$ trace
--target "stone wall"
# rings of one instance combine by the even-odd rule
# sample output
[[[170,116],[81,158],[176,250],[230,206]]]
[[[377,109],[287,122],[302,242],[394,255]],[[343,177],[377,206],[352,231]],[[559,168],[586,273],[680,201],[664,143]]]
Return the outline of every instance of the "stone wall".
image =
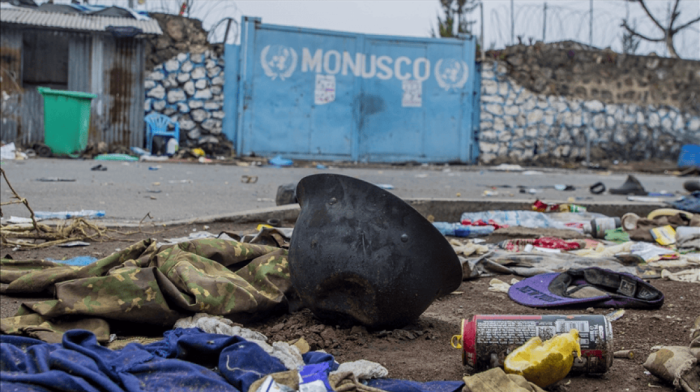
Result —
[[[489,53],[496,59],[484,62],[482,74],[481,118],[479,140],[481,163],[546,161],[551,160],[580,161],[585,159],[587,146],[590,145],[591,160],[642,160],[655,158],[676,160],[682,144],[700,141],[700,62],[637,56],[626,56],[607,51],[582,51],[572,47],[537,44],[533,46],[516,46],[497,53]]]

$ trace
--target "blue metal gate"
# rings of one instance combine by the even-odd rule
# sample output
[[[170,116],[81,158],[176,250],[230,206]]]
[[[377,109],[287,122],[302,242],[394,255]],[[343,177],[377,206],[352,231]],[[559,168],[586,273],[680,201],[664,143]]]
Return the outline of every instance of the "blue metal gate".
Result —
[[[473,113],[478,113],[477,86],[479,75],[475,70],[475,40],[415,38],[368,35],[262,24],[259,18],[243,17],[241,45],[226,45],[225,119],[224,132],[234,141],[238,155],[270,156],[279,154],[296,159],[335,159],[376,162],[395,162],[412,160],[422,162],[456,161],[473,162],[476,156]]]

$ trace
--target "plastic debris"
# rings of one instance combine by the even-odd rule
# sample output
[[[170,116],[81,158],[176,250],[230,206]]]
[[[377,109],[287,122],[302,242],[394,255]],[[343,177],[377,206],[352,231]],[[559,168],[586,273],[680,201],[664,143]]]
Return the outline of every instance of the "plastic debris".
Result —
[[[324,170],[328,167],[322,164],[318,164],[317,163],[316,168],[320,170]]]
[[[43,177],[45,178],[40,178],[36,179],[36,181],[43,182],[74,182],[77,180],[75,179],[66,178],[50,177]]]
[[[59,247],[63,247],[67,248],[72,247],[77,247],[88,246],[91,244],[90,243],[82,241],[74,241],[70,242],[64,243],[57,245]]]
[[[16,147],[14,143],[14,142],[6,144],[1,147],[0,148],[0,160],[15,160],[15,156]]]
[[[463,225],[460,223],[434,222],[432,223],[444,236],[463,237],[473,237],[486,236],[490,234],[495,230],[494,226],[471,226]]]
[[[613,322],[623,317],[625,313],[625,309],[620,309],[610,313],[605,316],[608,321]]]
[[[139,158],[126,154],[102,154],[97,156],[93,159],[100,161],[137,161],[140,159]]]
[[[353,373],[358,379],[363,380],[377,378],[387,378],[389,373],[387,369],[378,363],[362,359],[357,361],[341,363],[337,370],[331,373],[331,374],[347,372]]]
[[[579,336],[578,330],[572,329],[567,333],[556,336],[544,342],[538,337],[531,338],[527,343],[515,350],[506,357],[504,364],[505,373],[516,374],[523,376],[529,381],[543,388],[563,379],[572,368],[574,359],[573,352],[579,357],[581,356],[581,349],[578,342]]]
[[[99,259],[92,256],[79,256],[68,259],[60,260],[49,258],[46,260],[66,265],[75,266],[85,266],[93,263]]]
[[[105,210],[82,210],[80,211],[63,211],[57,212],[37,211],[34,213],[35,217],[42,219],[69,219],[81,217],[82,218],[99,218],[105,216]]]
[[[280,155],[276,156],[276,157],[269,159],[269,164],[275,166],[281,167],[286,166],[292,166],[293,164],[293,160],[284,158]]]
[[[631,350],[621,350],[613,353],[613,357],[616,358],[630,359],[634,359],[634,352]]]
[[[390,190],[394,189],[394,186],[390,184],[373,184],[381,189]]]
[[[676,240],[676,233],[673,227],[669,225],[666,226],[658,227],[650,230],[651,234],[655,241],[661,245],[665,246],[675,244]]]

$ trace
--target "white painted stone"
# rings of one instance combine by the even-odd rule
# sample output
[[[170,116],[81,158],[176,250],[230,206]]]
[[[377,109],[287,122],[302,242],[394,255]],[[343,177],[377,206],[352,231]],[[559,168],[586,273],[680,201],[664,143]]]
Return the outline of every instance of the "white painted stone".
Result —
[[[200,79],[195,82],[195,87],[199,90],[205,89],[208,85],[208,81],[205,79]]]
[[[527,118],[525,114],[522,113],[516,116],[516,123],[518,127],[524,127],[527,123]]]
[[[628,104],[626,108],[628,114],[633,114],[639,111],[639,106],[635,104]]]
[[[186,116],[182,116],[179,121],[180,128],[185,131],[189,131],[195,128],[196,124],[190,119]]]
[[[490,141],[496,139],[498,135],[496,131],[492,130],[481,130],[479,134],[479,140],[488,141]]]
[[[518,95],[516,99],[515,98],[515,102],[518,106],[523,104],[534,95],[528,90],[524,89],[523,89]]]
[[[216,67],[216,62],[210,59],[205,61],[205,68],[207,69],[211,69],[215,67]]]
[[[523,137],[524,136],[525,128],[521,128],[515,128],[513,132],[513,137],[517,139],[519,139]]]
[[[522,158],[522,151],[520,150],[512,150],[510,151],[509,151],[508,155],[512,160],[516,161],[520,161]]]
[[[483,121],[489,121],[493,120],[494,116],[491,114],[483,110],[481,111],[480,112],[480,120]]]
[[[504,118],[496,118],[494,121],[493,126],[494,130],[499,131],[504,131],[505,129],[505,123],[503,119]]]
[[[496,155],[489,153],[483,153],[479,155],[479,159],[481,163],[488,164],[492,162],[492,161],[496,159]]]
[[[504,103],[504,101],[505,101],[503,97],[498,95],[485,95],[481,97],[481,102],[488,103]]]
[[[526,112],[529,112],[536,108],[536,99],[534,96],[530,96],[526,102],[524,104],[522,110]]]
[[[497,85],[499,85],[498,91],[499,95],[504,96],[505,96],[508,94],[509,88],[509,84],[506,82],[501,82]]]
[[[222,71],[221,67],[216,66],[208,70],[207,73],[208,77],[212,78],[218,76],[221,72]]]
[[[504,110],[502,106],[497,104],[488,104],[490,105],[486,105],[486,111],[493,114],[498,116],[503,115]]]
[[[513,116],[504,116],[503,118],[505,122],[506,128],[511,129],[515,128],[515,117]]]
[[[659,114],[655,113],[651,113],[649,116],[648,125],[649,126],[654,128],[659,126],[660,125],[660,121]]]
[[[520,108],[517,106],[513,105],[506,105],[504,108],[505,114],[507,115],[514,116],[520,113]]]
[[[495,153],[498,149],[498,144],[496,143],[481,142],[479,143],[480,151],[483,153]]]
[[[481,76],[482,80],[492,79],[496,76],[495,75],[493,71],[494,70],[489,70],[487,69],[483,70]]]
[[[212,112],[212,117],[216,119],[223,119],[225,116],[225,112],[223,111],[216,111]]]
[[[529,113],[527,117],[528,123],[531,124],[540,122],[543,118],[543,111],[538,109]]]
[[[144,104],[144,111],[148,113],[149,112],[152,110],[152,100],[150,99],[145,99]]]
[[[222,106],[223,105],[219,102],[211,101],[204,103],[204,109],[209,110],[217,110],[221,108]]]
[[[201,131],[197,128],[198,129],[194,129],[188,132],[187,135],[189,139],[199,139],[201,136]]]
[[[152,80],[145,80],[144,83],[144,88],[147,90],[149,90],[155,87],[156,86],[156,82]]]
[[[186,83],[190,78],[190,74],[188,73],[180,73],[179,75],[178,73],[177,79],[180,84]]]
[[[175,72],[179,70],[180,64],[178,60],[176,59],[172,59],[166,62],[165,61],[164,67],[167,72],[172,73],[170,72]]]
[[[506,105],[511,106],[516,106],[515,103],[515,95],[513,94],[509,94],[505,102]]]
[[[208,112],[202,109],[196,109],[191,112],[191,116],[194,121],[198,123],[200,123],[205,120],[209,118],[209,116],[210,116]]]
[[[612,128],[615,126],[616,122],[614,117],[609,115],[606,118],[606,124],[608,128]]]
[[[188,73],[192,71],[194,67],[194,64],[190,61],[186,61],[181,65],[180,70],[182,72]]]
[[[177,59],[179,62],[183,62],[187,60],[188,58],[188,54],[186,53],[181,53],[177,55]]]
[[[197,99],[202,99],[207,100],[213,97],[210,89],[203,89],[205,90],[200,90],[195,93],[194,98]]]
[[[546,112],[544,116],[544,123],[551,126],[552,125],[554,124],[555,115],[551,112]]]
[[[568,106],[566,102],[560,102],[562,101],[553,103],[552,107],[558,111],[560,113],[562,113],[568,110]]]
[[[174,103],[178,102],[185,101],[187,98],[184,91],[181,89],[174,89],[167,92],[167,99],[169,103]]]
[[[190,61],[192,61],[194,63],[202,63],[204,60],[204,54],[202,53],[198,54],[191,54],[190,57]]]
[[[636,119],[637,124],[644,124],[646,123],[646,119],[643,113],[641,112],[637,112]]]
[[[613,115],[616,113],[619,108],[620,107],[616,104],[608,104],[606,105],[605,106],[605,110],[606,114]]]
[[[669,112],[667,109],[663,108],[662,108],[658,110],[658,116],[661,118],[665,117]]]
[[[497,93],[498,89],[498,85],[496,81],[490,80],[484,80],[481,87],[482,89],[482,99],[484,95],[493,95]]]
[[[209,131],[210,134],[217,135],[221,133],[222,129],[222,122],[221,120],[213,119],[209,119],[202,123],[202,128]]]
[[[221,86],[213,86],[210,88],[213,95],[221,94],[223,90]]]
[[[503,132],[498,135],[498,140],[501,142],[507,142],[511,140],[513,135],[509,132]],[[506,152],[507,150],[507,145],[506,147]]]
[[[212,100],[217,101],[223,101],[224,99],[224,94],[218,94],[213,96]]]
[[[156,81],[160,81],[164,79],[165,77],[164,73],[162,72],[157,71],[147,74],[149,75],[145,78],[148,80]]]
[[[507,68],[505,64],[498,62],[496,70],[497,74],[503,75],[507,74]]]
[[[154,88],[148,91],[146,95],[148,97],[155,98],[159,100],[162,100],[165,96],[165,88],[161,85],[159,85]]]
[[[663,119],[661,124],[662,126],[665,130],[671,130],[672,128],[673,123],[671,119],[668,117],[667,117]]]
[[[596,129],[600,129],[604,128],[606,123],[605,120],[605,115],[601,113],[596,115],[595,115],[593,119],[593,125]]]
[[[688,124],[688,130],[695,132],[699,130],[700,130],[700,119],[699,117],[695,117],[691,119]]]
[[[680,131],[684,129],[684,122],[683,117],[679,115],[675,118],[673,127],[674,131]]]
[[[190,109],[190,107],[184,102],[180,102],[177,104],[178,110],[181,113],[189,113]]]
[[[623,145],[627,144],[627,137],[626,132],[615,132],[613,135],[613,141],[618,144]]]
[[[572,126],[573,124],[573,113],[570,112],[566,112],[559,116],[567,126]]]
[[[153,68],[153,71],[163,71],[163,64],[160,64],[156,66]]]
[[[222,86],[224,83],[224,77],[225,76],[221,75],[213,78],[212,77],[211,84],[217,86]]]
[[[546,98],[539,96],[537,102],[537,107],[541,109],[545,109],[549,108],[550,105]]]
[[[596,113],[602,111],[604,108],[604,104],[601,102],[597,100],[592,100],[594,101],[588,101],[584,103],[584,107],[588,110]]]
[[[636,115],[632,114],[627,114],[626,116],[625,114],[624,122],[627,124],[632,124],[636,123]]]
[[[188,100],[189,107],[192,109],[198,109],[203,107],[204,105],[204,101],[198,100],[190,100],[189,102]]]
[[[166,101],[164,100],[156,100],[158,101],[153,101],[153,102],[152,106],[154,111],[158,112],[162,112],[164,109],[166,105]]]
[[[217,60],[217,64],[222,67],[226,66],[225,65],[225,60],[224,58],[220,58]]]
[[[162,112],[163,115],[169,116],[175,113],[176,113],[176,109],[175,109],[171,107],[166,107]]]
[[[208,59],[211,58],[212,52],[212,51],[208,49],[206,50],[205,50],[203,54],[204,54],[204,59]]]
[[[538,132],[538,128],[535,126],[529,126],[525,131],[525,136],[534,138],[535,137],[537,136]]]
[[[480,122],[480,129],[483,130],[489,130],[493,127],[493,123],[489,121],[484,121]]]
[[[192,70],[191,74],[191,78],[195,80],[197,80],[202,79],[206,77],[206,69],[203,67],[196,67]]]
[[[561,128],[558,138],[559,143],[562,144],[567,144],[571,142],[571,136],[566,128]]]
[[[195,91],[195,87],[194,82],[190,80],[191,81],[188,81],[184,84],[183,89],[187,94],[189,96],[190,96],[194,95]]]

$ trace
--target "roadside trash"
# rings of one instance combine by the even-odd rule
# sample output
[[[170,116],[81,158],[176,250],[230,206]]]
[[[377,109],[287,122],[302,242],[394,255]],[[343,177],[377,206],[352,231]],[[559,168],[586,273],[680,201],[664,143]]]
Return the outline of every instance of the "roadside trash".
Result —
[[[488,190],[484,190],[483,195],[484,196],[498,196],[499,194],[499,192],[497,191]]]
[[[700,215],[700,191],[694,192],[690,195],[682,197],[678,200],[674,202],[670,203],[674,208],[695,213]]]
[[[322,164],[318,164],[317,163],[316,168],[320,170],[324,170],[328,167]]]
[[[664,202],[664,200],[658,197],[640,196],[628,196],[627,199],[629,201],[633,201],[649,203],[660,203]]]
[[[589,187],[589,191],[594,194],[600,194],[604,193],[606,189],[605,185],[601,182],[598,182]]]
[[[390,184],[372,184],[381,189],[387,190],[391,190],[394,189],[394,186]]]
[[[88,246],[91,244],[90,243],[82,241],[73,241],[71,242],[63,243],[56,246],[65,248],[78,247]]]
[[[693,219],[693,214],[689,212],[677,209],[665,208],[660,208],[662,209],[657,209],[653,211],[648,214],[647,219],[651,220],[663,216],[674,216],[680,214],[689,220]]]
[[[94,159],[94,160],[103,161],[137,161],[140,159],[139,158],[126,154],[100,154],[102,155],[97,155]]]
[[[99,165],[93,166],[91,169],[91,171],[107,171],[107,167],[104,166],[100,164]]]
[[[205,151],[201,148],[194,148],[189,151],[196,157],[202,157],[206,155]]]
[[[653,375],[671,384],[677,389],[683,390],[685,392],[696,392],[700,391],[700,362],[697,357],[700,357],[700,317],[697,317],[691,329],[690,342],[689,346],[661,346],[657,351],[650,354],[643,366]]]
[[[700,181],[695,180],[693,181],[688,181],[684,182],[683,186],[685,190],[692,193],[695,192],[700,191]]]
[[[518,348],[508,355],[504,362],[504,369],[506,373],[522,375],[529,381],[543,388],[565,378],[574,364],[574,351],[579,359],[582,355],[579,343],[579,330],[572,329],[568,332],[554,337],[544,342],[539,336],[532,338],[522,346]]]
[[[561,191],[573,191],[577,189],[574,186],[570,185],[556,184],[558,185],[554,185],[554,189]]]
[[[651,229],[651,234],[654,240],[661,245],[665,246],[675,244],[676,240],[676,233],[672,226],[668,225],[667,226],[659,227]]]
[[[490,167],[489,170],[492,171],[516,171],[520,172],[524,170],[522,166],[521,165],[513,164],[501,164],[499,165],[494,167]]]
[[[172,156],[177,152],[179,148],[179,144],[178,140],[174,137],[171,137],[166,144],[166,155],[171,156]]]
[[[692,239],[692,237],[696,237],[700,236],[700,227],[679,226],[675,229],[676,235],[676,241],[682,241]]]
[[[605,317],[608,321],[612,322],[616,321],[620,319],[624,316],[625,312],[625,310],[624,309],[620,309],[609,313],[605,315]]]
[[[626,231],[631,231],[637,229],[637,225],[640,218],[639,216],[633,213],[627,213],[622,216],[621,220],[621,224],[622,228]]]
[[[292,284],[302,301],[316,316],[334,323],[329,325],[356,323],[372,328],[395,328],[403,326],[419,317],[435,299],[455,291],[462,283],[462,265],[451,245],[430,222],[400,198],[369,183],[351,177],[333,174],[316,174],[303,178],[297,186],[296,193],[301,209],[289,247],[289,269]]]
[[[476,237],[487,236],[492,233],[495,229],[493,226],[469,226],[459,223],[437,222],[433,222],[434,227],[437,228],[439,232],[445,236],[462,237]]]
[[[672,273],[665,269],[661,273],[661,277],[664,279],[681,282],[694,283],[700,283],[700,269],[695,269],[685,270],[677,272]]]
[[[61,264],[73,266],[85,266],[93,263],[99,259],[92,256],[79,256],[68,259],[64,260],[59,260],[48,258],[46,259],[49,261]]]
[[[198,162],[201,163],[212,163],[213,161],[214,160],[204,157],[206,156],[202,156],[198,158]]]
[[[634,255],[640,256],[644,261],[648,263],[657,261],[665,258],[669,258],[674,259],[678,258],[678,254],[673,250],[667,248],[663,248],[650,243],[642,242],[638,242],[630,245],[630,253]]]
[[[553,249],[564,250],[566,251],[580,249],[585,247],[585,241],[566,241],[560,238],[548,237],[541,237],[536,239],[521,239],[507,240],[503,241],[498,244],[501,248],[510,252],[528,252],[537,249]]]
[[[296,196],[296,192],[297,184],[293,183],[285,184],[279,186],[276,194],[275,201],[276,205],[278,206],[282,205],[295,204],[297,203]]]
[[[147,151],[139,147],[133,146],[129,148],[132,152],[139,156],[148,155],[150,155]]]
[[[607,230],[613,230],[621,226],[621,222],[620,218],[615,217],[613,218],[598,218],[591,220],[590,224],[591,230],[591,235],[595,238],[604,238]]]
[[[498,210],[494,211],[470,212],[463,213],[460,220],[462,222],[468,221],[475,222],[481,220],[485,222],[493,222],[498,225],[503,226],[518,226],[534,228],[554,228],[563,229],[582,230],[575,226],[569,225],[565,222],[557,221],[553,219],[551,214],[547,214],[533,211],[517,210],[511,210],[501,211]]]
[[[15,160],[16,154],[15,155],[16,149],[16,147],[13,141],[0,147],[0,160]]]
[[[678,167],[682,168],[687,167],[700,167],[700,145],[688,144],[682,146],[679,156],[678,163]]]
[[[160,166],[151,166],[147,169],[150,171],[156,171],[160,169]]]
[[[35,217],[42,219],[61,219],[84,218],[88,218],[88,219],[104,217],[106,212],[103,210],[82,210],[80,211],[65,211],[55,212],[39,211],[35,211]]]
[[[615,358],[628,359],[634,359],[634,352],[631,350],[619,350],[621,351],[616,351],[613,353],[613,357]]]
[[[471,367],[476,371],[482,371],[493,367],[504,366],[504,360],[514,347],[521,346],[534,337],[549,339],[557,335],[567,333],[574,329],[579,330],[580,346],[581,352],[571,368],[571,373],[600,374],[607,372],[612,365],[613,332],[611,323],[602,315],[475,315],[469,320],[462,320],[460,331],[461,335],[452,336],[451,347],[463,349],[462,354],[463,364]]]
[[[258,180],[258,176],[243,175],[241,178],[241,182],[244,183],[256,183]]]
[[[493,278],[489,283],[488,291],[506,293],[507,295],[508,291],[512,284],[514,284],[518,282],[518,280],[514,278],[512,279],[510,284],[507,283],[495,278]]]
[[[45,178],[40,178],[36,179],[36,181],[45,182],[74,182],[77,180],[75,179],[68,178],[48,177],[43,177]]]
[[[572,269],[561,273],[549,273],[537,275],[523,280],[513,285],[509,291],[509,297],[519,304],[532,307],[550,308],[572,306],[581,306],[627,308],[652,309],[660,308],[664,301],[663,293],[643,280],[635,276],[595,267],[576,270]]]
[[[281,167],[288,166],[292,166],[294,162],[290,159],[283,158],[281,155],[276,156],[276,157],[269,159],[268,163],[273,166]]]
[[[168,183],[173,184],[180,184],[193,183],[193,180],[189,179],[185,179],[181,180],[169,180]]]
[[[628,175],[628,177],[621,187],[617,188],[612,188],[608,191],[612,194],[619,195],[637,195],[642,196],[647,195],[647,192],[639,181],[636,177],[632,175]]]
[[[647,195],[647,196],[652,197],[673,197],[677,196],[675,194],[663,191],[661,192],[649,192]]]
[[[514,374],[506,374],[501,367],[495,368],[479,373],[464,377],[463,379],[465,386],[462,391],[481,392],[499,392],[503,391],[516,392],[545,392],[540,387],[528,381],[522,376]]]
[[[540,171],[533,171],[529,170],[531,171],[524,171],[520,174],[525,175],[543,175],[544,173]]]
[[[31,218],[27,218],[11,216],[10,218],[6,220],[6,223],[11,224],[29,224],[33,223]],[[41,221],[41,219],[35,217],[36,221]]]
[[[618,243],[622,243],[630,241],[630,235],[621,227],[614,229],[606,230],[604,238],[606,241],[610,241]]]

